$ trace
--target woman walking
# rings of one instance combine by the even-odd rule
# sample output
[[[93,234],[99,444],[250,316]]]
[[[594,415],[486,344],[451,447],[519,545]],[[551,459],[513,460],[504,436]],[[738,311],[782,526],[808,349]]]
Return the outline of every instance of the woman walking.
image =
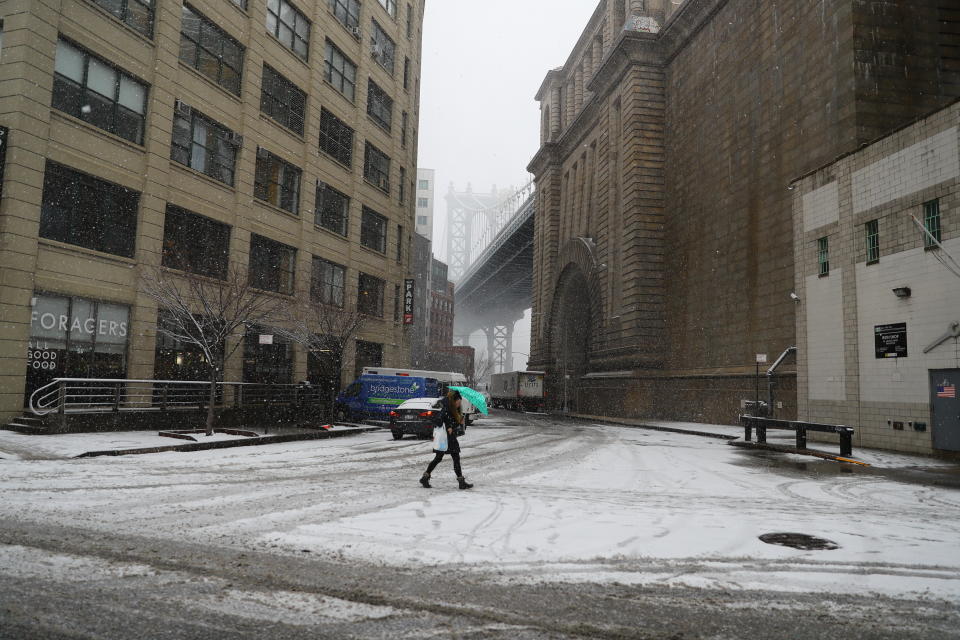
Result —
[[[436,428],[445,428],[447,432],[447,439],[448,445],[446,451],[435,450],[435,456],[428,466],[427,470],[420,479],[420,483],[426,488],[431,488],[429,481],[432,472],[441,461],[446,453],[450,454],[458,481],[460,490],[473,488],[472,484],[466,482],[462,472],[460,461],[460,449],[457,434],[463,422],[463,417],[460,411],[461,401],[461,394],[454,390],[449,392],[441,401],[441,424]]]

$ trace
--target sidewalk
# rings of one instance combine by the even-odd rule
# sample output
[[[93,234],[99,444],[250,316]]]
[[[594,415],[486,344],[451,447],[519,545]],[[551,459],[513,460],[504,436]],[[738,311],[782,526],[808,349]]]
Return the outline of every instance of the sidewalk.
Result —
[[[218,433],[210,437],[197,433],[195,442],[159,436],[157,430],[143,431],[79,433],[40,435],[29,435],[0,429],[0,460],[33,460],[66,459],[107,455],[126,455],[167,451],[187,451],[244,446],[256,446],[273,443],[341,437],[381,429],[380,427],[350,423],[334,425],[331,429],[294,427],[288,426],[244,427],[244,431],[258,432],[258,438]]]
[[[603,425],[616,424],[648,429],[722,439],[732,444],[762,448],[760,444],[743,442],[744,430],[742,426],[659,420],[616,418],[578,414],[568,414],[572,418],[591,421]],[[853,454],[848,459],[874,467],[893,469],[933,469],[960,472],[960,462],[915,454],[902,453],[858,447],[854,443]],[[808,438],[807,448],[811,454],[795,449],[795,436],[793,432],[782,430],[767,430],[767,442],[771,447],[788,455],[814,455],[821,454],[825,457],[839,459],[839,445],[835,443],[815,441]]]

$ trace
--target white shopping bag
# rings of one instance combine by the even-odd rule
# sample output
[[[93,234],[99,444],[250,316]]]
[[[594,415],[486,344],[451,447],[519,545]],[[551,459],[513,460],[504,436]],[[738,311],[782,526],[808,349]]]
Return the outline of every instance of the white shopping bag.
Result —
[[[442,425],[434,428],[433,443],[433,451],[446,452],[448,448],[448,440],[446,428]]]

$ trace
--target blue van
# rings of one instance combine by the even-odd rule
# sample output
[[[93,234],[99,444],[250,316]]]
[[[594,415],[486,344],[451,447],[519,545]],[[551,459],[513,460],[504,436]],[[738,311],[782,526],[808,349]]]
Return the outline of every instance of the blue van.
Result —
[[[441,385],[436,379],[410,376],[378,375],[362,375],[339,394],[336,399],[334,414],[337,420],[345,421],[369,418],[389,420],[389,412],[408,399],[423,397],[439,397],[442,392]]]

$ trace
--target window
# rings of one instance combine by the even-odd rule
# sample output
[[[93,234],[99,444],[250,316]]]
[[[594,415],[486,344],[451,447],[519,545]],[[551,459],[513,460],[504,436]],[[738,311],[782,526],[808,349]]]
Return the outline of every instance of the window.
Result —
[[[829,246],[827,237],[818,238],[818,250],[817,255],[819,268],[818,272],[820,276],[825,276],[829,274]]]
[[[403,167],[401,167],[399,173],[399,204],[404,204],[405,202],[406,186],[405,188],[406,180],[406,169]]]
[[[314,256],[312,264],[311,291],[311,299],[316,302],[342,308],[344,304],[345,280],[346,269],[342,266]]]
[[[421,190],[427,190],[430,188],[429,184],[429,180],[419,180],[418,183],[418,189]]]
[[[384,290],[385,281],[363,273],[359,273],[359,278],[358,299],[357,308],[359,312],[368,315],[378,317],[383,317]]]
[[[346,57],[340,49],[327,40],[326,45],[325,68],[325,80],[352,102],[355,100],[357,66]]]
[[[258,148],[256,163],[254,193],[255,197],[294,214],[298,212],[299,193],[301,174],[301,170],[262,148]]]
[[[195,110],[184,105],[175,111],[171,150],[171,159],[229,185],[233,186],[236,157],[235,135],[229,129],[200,114]]]
[[[220,279],[226,278],[229,255],[230,226],[168,204],[166,210],[162,251],[162,266]]]
[[[154,9],[152,0],[93,0],[94,3],[113,15],[125,24],[147,37],[152,37],[154,16]]]
[[[409,119],[407,111],[402,111],[401,132],[401,147],[406,148],[407,141],[407,137],[408,121]]]
[[[344,166],[351,167],[354,135],[353,129],[326,109],[322,109],[320,122],[319,149]]]
[[[403,239],[404,229],[402,225],[398,225],[397,230],[397,245],[396,260],[398,264],[402,264],[403,248]]]
[[[329,0],[329,6],[330,10],[343,25],[349,28],[354,28],[359,27],[360,9],[360,4],[358,0]]]
[[[405,91],[409,89],[410,61],[409,57],[404,57],[403,82],[403,87]]]
[[[247,383],[270,384],[291,384],[293,379],[293,348],[289,341],[269,328],[258,326],[253,326],[248,328],[244,338],[243,381]],[[260,335],[272,335],[272,340],[270,344],[261,344]]]
[[[378,367],[383,366],[383,346],[382,344],[356,340],[356,347],[355,370],[355,378],[359,378],[364,367]]]
[[[390,132],[392,127],[392,119],[393,99],[371,79],[368,79],[367,112],[374,122],[388,132]]]
[[[62,39],[58,41],[55,65],[52,106],[57,109],[137,144],[143,144],[147,86],[73,44]]]
[[[865,223],[866,257],[867,264],[878,261],[880,256],[879,245],[879,225],[878,220],[873,220]]]
[[[267,0],[266,27],[267,31],[276,37],[283,44],[303,60],[307,60],[308,56],[310,29],[310,23],[304,15],[286,0]]]
[[[417,201],[417,207],[420,208],[428,208],[429,206],[429,202],[428,198],[418,198]]]
[[[318,185],[316,195],[315,220],[316,225],[344,236],[348,236],[348,227],[350,198],[346,195],[321,182]]]
[[[939,198],[931,201],[924,203],[923,207],[924,211],[924,220],[925,238],[924,247],[936,247],[941,240],[941,220],[939,202]]]
[[[116,255],[132,258],[134,254],[139,193],[49,161],[45,170],[39,233],[41,237]]]
[[[249,284],[254,287],[264,290],[288,295],[292,295],[294,290],[294,284],[296,249],[258,235],[252,234],[250,243]]]
[[[245,11],[247,8],[247,0],[231,0],[231,2],[239,8]]]
[[[379,4],[386,10],[391,17],[396,17],[397,9],[397,0],[378,0]]]
[[[390,190],[390,183],[389,176],[391,159],[371,143],[367,142],[365,148],[364,171],[364,177],[378,188],[389,194]]]
[[[263,68],[260,109],[279,123],[301,135],[304,131],[306,93],[266,64]]]
[[[407,4],[407,14],[406,33],[406,37],[411,40],[413,33],[413,7],[411,4]]]
[[[396,46],[394,42],[379,25],[376,20],[372,20],[371,54],[375,61],[392,75],[394,71],[395,64]]]
[[[182,8],[182,21],[179,59],[211,80],[235,94],[239,96],[244,51],[242,46],[214,24],[198,13],[185,3]]]
[[[382,253],[386,253],[387,219],[383,216],[369,208],[364,206],[362,210],[361,229],[361,245]]]
[[[428,217],[426,216],[417,216],[416,220],[416,224],[420,226],[424,226],[428,224]]]

